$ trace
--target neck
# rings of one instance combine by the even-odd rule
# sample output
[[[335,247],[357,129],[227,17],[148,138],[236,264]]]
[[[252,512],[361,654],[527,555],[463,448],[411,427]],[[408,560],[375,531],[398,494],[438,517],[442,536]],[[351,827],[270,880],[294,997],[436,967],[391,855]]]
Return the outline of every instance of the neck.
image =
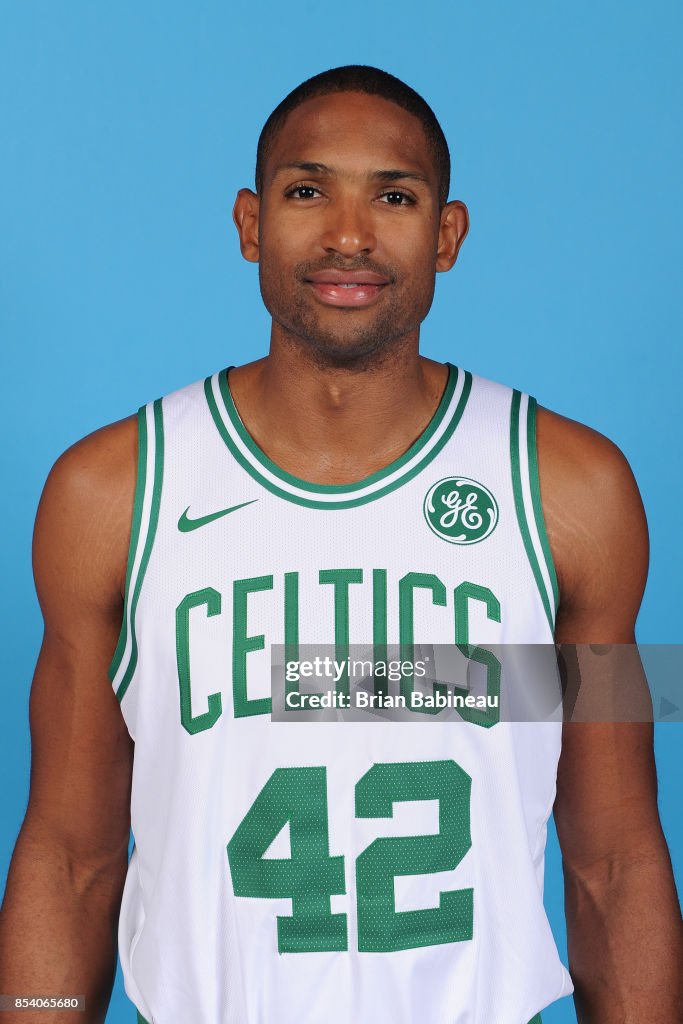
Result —
[[[229,384],[233,399],[245,427],[259,447],[283,470],[316,484],[346,484],[360,480],[400,457],[427,427],[441,399],[449,375],[446,366],[418,355],[418,334],[401,339],[391,350],[354,365],[325,364],[320,355],[278,336],[274,330],[269,356],[230,371]]]

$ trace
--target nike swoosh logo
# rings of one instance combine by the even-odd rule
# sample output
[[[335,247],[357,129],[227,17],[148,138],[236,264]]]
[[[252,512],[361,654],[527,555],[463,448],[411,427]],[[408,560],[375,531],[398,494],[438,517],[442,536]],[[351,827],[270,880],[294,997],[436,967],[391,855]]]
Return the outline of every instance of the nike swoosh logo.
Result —
[[[178,522],[178,529],[182,532],[190,532],[214,521],[236,510],[253,503],[259,499],[254,499],[236,505],[204,516],[193,519],[188,519],[189,506],[181,515]]]

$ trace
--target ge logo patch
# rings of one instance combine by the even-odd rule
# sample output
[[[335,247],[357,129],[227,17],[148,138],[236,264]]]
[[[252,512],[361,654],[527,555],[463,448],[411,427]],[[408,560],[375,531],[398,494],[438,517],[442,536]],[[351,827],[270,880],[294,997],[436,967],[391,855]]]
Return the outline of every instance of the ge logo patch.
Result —
[[[471,479],[460,477],[449,477],[439,481],[432,486],[426,495],[423,509],[428,525],[435,534],[447,542],[463,545],[478,543],[490,535],[498,522],[498,506],[492,494],[485,486]]]

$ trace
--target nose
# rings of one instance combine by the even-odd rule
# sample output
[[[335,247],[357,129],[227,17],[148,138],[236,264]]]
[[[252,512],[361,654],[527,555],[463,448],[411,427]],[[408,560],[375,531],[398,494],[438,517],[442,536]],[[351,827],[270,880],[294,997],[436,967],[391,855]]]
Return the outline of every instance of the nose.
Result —
[[[325,221],[320,242],[327,253],[338,253],[348,259],[363,253],[368,254],[376,248],[376,240],[371,211],[367,208],[367,203],[355,198],[349,197],[345,199],[339,198],[329,204],[325,214]]]

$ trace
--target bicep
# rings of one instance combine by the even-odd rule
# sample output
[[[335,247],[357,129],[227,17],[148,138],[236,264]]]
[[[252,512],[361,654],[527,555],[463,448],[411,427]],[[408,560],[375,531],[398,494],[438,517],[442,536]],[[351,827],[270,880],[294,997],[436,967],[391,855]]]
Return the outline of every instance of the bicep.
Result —
[[[129,831],[129,805],[133,747],[115,695],[107,677],[107,666],[116,634],[82,618],[74,621],[73,643],[66,638],[55,639],[47,629],[38,660],[30,696],[30,721],[32,752],[30,792],[27,819],[33,829],[42,831],[80,861],[98,860],[127,847]]]
[[[647,722],[566,722],[563,727],[562,748],[558,770],[554,816],[565,866],[580,873],[601,872],[617,861],[647,859],[660,849],[662,837],[657,807],[657,784],[653,745],[653,725]]]

